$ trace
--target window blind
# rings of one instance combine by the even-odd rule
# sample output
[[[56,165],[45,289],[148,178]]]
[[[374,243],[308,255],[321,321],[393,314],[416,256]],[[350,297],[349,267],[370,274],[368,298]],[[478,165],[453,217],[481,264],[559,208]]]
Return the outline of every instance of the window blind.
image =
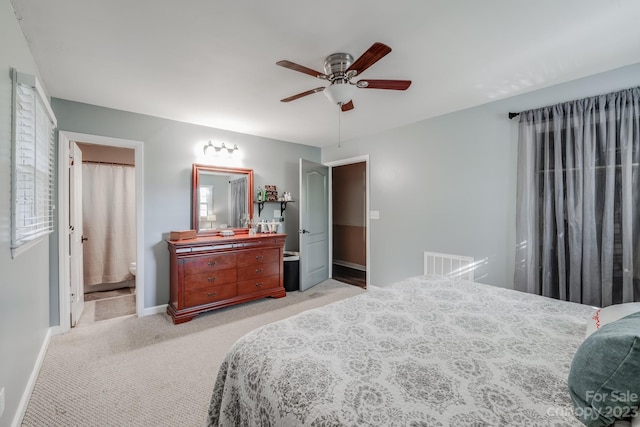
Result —
[[[13,106],[12,186],[12,256],[14,257],[41,237],[53,231],[54,225],[55,145],[55,135],[56,119],[35,76],[18,72],[12,68],[13,94]]]

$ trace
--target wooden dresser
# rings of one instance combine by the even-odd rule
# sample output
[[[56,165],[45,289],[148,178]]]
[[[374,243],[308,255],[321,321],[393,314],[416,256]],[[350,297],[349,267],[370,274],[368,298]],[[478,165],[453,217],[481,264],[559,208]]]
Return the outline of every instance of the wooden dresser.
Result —
[[[286,234],[260,234],[254,235],[242,234],[231,237],[212,236],[180,241],[167,241],[170,254],[170,299],[167,311],[175,324],[190,321],[199,313],[265,297],[286,297],[283,285],[283,250]]]

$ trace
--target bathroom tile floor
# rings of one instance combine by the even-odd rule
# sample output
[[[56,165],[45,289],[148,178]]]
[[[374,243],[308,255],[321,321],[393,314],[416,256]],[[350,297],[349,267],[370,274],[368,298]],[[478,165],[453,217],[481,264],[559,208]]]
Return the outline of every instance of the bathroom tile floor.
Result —
[[[136,289],[127,287],[125,288],[117,289],[108,291],[85,293],[84,300],[85,298],[85,302],[115,297],[126,295],[134,294]]]

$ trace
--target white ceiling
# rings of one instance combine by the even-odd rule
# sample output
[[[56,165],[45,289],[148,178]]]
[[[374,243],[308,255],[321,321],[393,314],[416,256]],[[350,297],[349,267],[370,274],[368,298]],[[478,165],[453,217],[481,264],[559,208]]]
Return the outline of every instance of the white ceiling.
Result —
[[[320,92],[286,104],[278,100],[326,84],[321,80],[274,65],[282,58],[322,72],[324,57],[335,52],[348,52],[356,58],[376,41],[389,45],[394,50],[362,74],[366,79],[408,79],[414,82],[406,92],[358,89],[353,99],[356,109],[340,114],[341,139],[345,141],[532,90],[640,62],[640,0],[425,0],[311,1],[294,0],[11,0],[49,94],[55,97],[319,147],[338,142],[338,109]]]

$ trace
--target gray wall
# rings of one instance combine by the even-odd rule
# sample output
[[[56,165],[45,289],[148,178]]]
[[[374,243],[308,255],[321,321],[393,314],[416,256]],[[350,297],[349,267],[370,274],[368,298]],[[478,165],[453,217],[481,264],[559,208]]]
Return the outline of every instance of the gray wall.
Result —
[[[477,270],[482,282],[511,287],[515,240],[514,232],[516,124],[505,118],[506,113],[634,86],[640,84],[640,64],[441,117],[355,141],[344,142],[342,147],[314,148],[61,100],[52,101],[61,130],[144,141],[145,239],[145,306],[150,307],[168,302],[168,252],[163,240],[169,231],[190,227],[190,182],[191,164],[200,160],[201,147],[209,140],[238,144],[244,157],[239,165],[255,169],[256,187],[274,183],[282,191],[291,191],[294,200],[298,200],[298,158],[328,161],[369,154],[371,171],[371,209],[380,210],[381,220],[372,220],[372,284],[382,285],[422,272],[422,250],[431,250],[471,255],[487,262]],[[0,0],[0,293],[0,388],[5,387],[6,407],[0,426],[11,425],[48,330],[50,305],[53,319],[57,317],[57,270],[56,236],[46,239],[15,259],[10,256],[10,109],[11,101],[10,66],[38,76],[38,72],[9,0]],[[287,249],[297,250],[298,205],[290,202],[286,214]],[[271,216],[275,204],[266,206],[264,215]]]
[[[477,281],[512,288],[515,257],[515,203],[516,191],[517,119],[509,120],[506,113],[520,111],[640,85],[640,64],[631,66],[435,118],[372,136],[342,143],[342,147],[333,146],[322,149],[322,161],[327,162],[366,154],[370,155],[370,209],[380,211],[380,220],[371,220],[371,280],[373,285],[385,285],[404,278],[422,273],[423,264],[422,255],[424,250],[471,256],[481,262],[476,271]]]
[[[38,75],[36,66],[15,16],[9,0],[0,0],[0,388],[5,387],[5,413],[0,419],[0,426],[11,425],[28,382],[49,327],[49,237],[12,260],[10,251],[11,147],[11,92],[10,67],[15,68],[22,72]]]
[[[145,211],[144,238],[145,263],[144,304],[146,308],[167,303],[169,298],[169,255],[165,239],[170,231],[191,228],[191,175],[193,163],[207,163],[222,166],[230,165],[224,158],[206,160],[203,156],[201,148],[211,139],[216,146],[223,142],[228,145],[237,144],[240,150],[238,159],[233,165],[254,169],[254,188],[268,184],[276,185],[279,191],[290,191],[294,200],[298,200],[299,157],[318,162],[320,158],[320,148],[279,141],[116,110],[53,98],[52,105],[61,130],[140,141],[144,143],[144,207]],[[286,250],[298,250],[298,207],[295,202],[289,204],[285,213]],[[271,218],[279,204],[266,204],[262,218]]]

